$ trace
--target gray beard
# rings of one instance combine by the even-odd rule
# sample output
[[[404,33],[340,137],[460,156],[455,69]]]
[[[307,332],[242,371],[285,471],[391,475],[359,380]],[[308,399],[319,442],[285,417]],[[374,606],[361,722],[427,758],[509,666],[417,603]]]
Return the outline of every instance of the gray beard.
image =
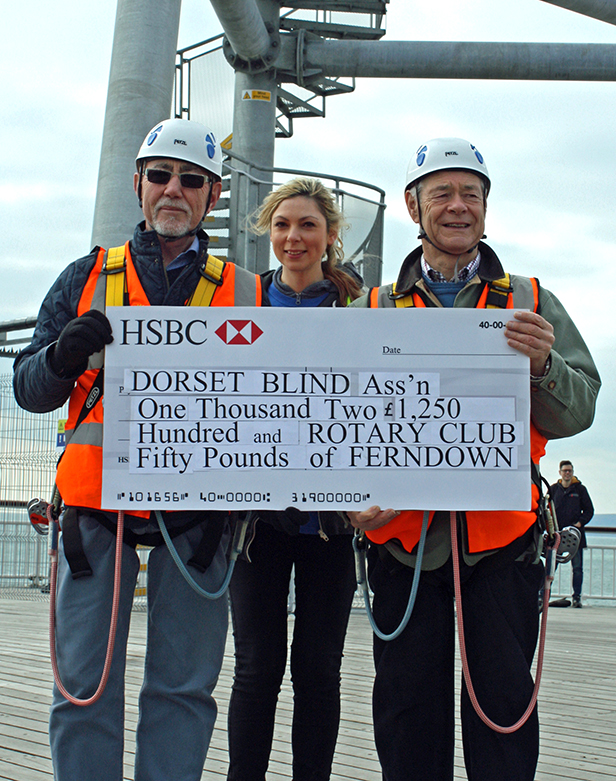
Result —
[[[170,240],[179,239],[189,235],[194,229],[186,224],[182,225],[174,224],[172,220],[162,222],[156,218],[151,221],[151,226],[156,233],[163,238]]]

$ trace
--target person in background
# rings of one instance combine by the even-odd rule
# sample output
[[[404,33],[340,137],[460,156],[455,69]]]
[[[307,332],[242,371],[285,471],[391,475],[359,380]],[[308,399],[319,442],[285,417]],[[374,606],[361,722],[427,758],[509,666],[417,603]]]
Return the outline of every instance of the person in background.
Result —
[[[582,607],[581,597],[583,580],[583,551],[587,546],[585,531],[585,527],[593,517],[594,509],[590,496],[586,488],[574,474],[574,469],[570,460],[562,460],[559,465],[559,471],[560,479],[550,487],[550,494],[554,504],[559,528],[574,526],[580,530],[581,538],[578,550],[571,561],[572,567],[572,606],[577,609]],[[569,600],[555,600],[550,606],[565,606],[565,601],[569,605]]]
[[[536,512],[539,497],[538,476],[533,467],[532,506],[528,512],[498,511],[439,512],[441,497],[435,495],[414,609],[406,628],[390,643],[374,636],[374,656],[376,671],[373,700],[376,745],[386,781],[451,781],[454,773],[455,676],[454,572],[460,575],[468,665],[479,704],[490,719],[507,728],[516,724],[529,705],[533,691],[531,666],[538,635],[537,594],[545,572],[540,559],[542,536]],[[395,308],[399,316],[392,316],[392,329],[403,329],[408,309],[416,308],[417,319],[427,307],[501,309],[504,323],[503,338],[509,346],[528,357],[531,418],[528,447],[530,459],[537,467],[547,440],[574,435],[592,425],[600,377],[583,339],[561,303],[535,279],[506,273],[494,250],[483,241],[487,203],[491,182],[485,161],[478,148],[461,138],[438,138],[421,145],[409,163],[404,195],[410,217],[419,229],[420,244],[403,261],[396,283],[380,286],[352,306]],[[423,513],[413,509],[412,494],[406,508],[383,510],[377,506],[349,514],[354,525],[370,538],[370,581],[374,594],[374,616],[381,632],[393,633],[405,613],[416,568]],[[477,715],[464,682],[460,706],[465,767],[470,781],[533,781],[540,747],[537,708],[523,726],[507,735],[493,730]],[[453,560],[453,540],[459,537],[461,554]],[[425,333],[423,349],[429,350],[430,332]],[[521,310],[509,317],[504,312],[512,307]],[[469,472],[465,479],[472,484],[473,474]]]
[[[200,225],[221,195],[222,155],[213,132],[203,125],[179,118],[159,122],[146,136],[137,155],[134,188],[145,218],[125,246],[106,251],[98,248],[67,266],[42,302],[32,342],[14,360],[14,393],[19,406],[41,414],[59,408],[70,398],[66,448],[58,465],[56,483],[65,505],[59,551],[55,640],[60,677],[69,693],[80,699],[90,698],[97,689],[105,661],[112,602],[118,515],[101,506],[103,403],[87,404],[103,375],[104,347],[114,339],[105,311],[110,290],[118,291],[123,306],[259,305],[260,277],[208,255],[209,238]],[[121,781],[124,777],[124,687],[128,633],[135,586],[140,566],[136,543],[153,546],[148,559],[148,630],[144,682],[140,693],[134,774],[135,781],[199,781],[218,709],[212,694],[222,664],[228,621],[228,599],[205,600],[187,584],[164,543],[153,513],[127,508],[124,528],[119,615],[109,679],[100,699],[85,707],[66,699],[56,685],[51,706],[49,730],[55,781]],[[181,559],[199,585],[210,592],[218,589],[225,575],[228,512],[178,511],[163,514]]]
[[[277,701],[286,666],[288,638],[288,596],[293,569],[295,590],[295,615],[290,663],[294,697],[292,731],[293,781],[326,781],[330,776],[340,717],[340,668],[346,630],[356,584],[352,546],[352,528],[335,512],[302,513],[291,508],[284,512],[258,513],[247,539],[245,558],[237,561],[230,588],[235,647],[235,675],[229,708],[228,727],[230,759],[228,781],[264,781],[271,750]],[[300,178],[288,182],[266,196],[256,219],[255,230],[262,234],[269,231],[273,252],[281,265],[263,274],[263,305],[292,308],[344,306],[362,293],[361,280],[351,263],[344,263],[341,237],[342,215],[331,192],[318,179]],[[294,316],[289,314],[288,328],[292,329]]]

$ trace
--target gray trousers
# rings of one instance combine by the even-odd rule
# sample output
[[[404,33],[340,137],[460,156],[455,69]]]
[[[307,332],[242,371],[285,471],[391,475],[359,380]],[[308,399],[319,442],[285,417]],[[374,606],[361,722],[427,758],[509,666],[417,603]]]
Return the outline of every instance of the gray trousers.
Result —
[[[134,781],[200,781],[217,711],[212,694],[222,664],[228,620],[227,595],[213,602],[200,596],[186,583],[164,544],[151,551],[148,563],[148,630],[144,680],[140,694]],[[94,705],[72,706],[55,688],[50,713],[50,738],[55,781],[123,781],[126,653],[132,602],[140,563],[135,550],[124,544],[119,618],[111,671],[105,692]],[[89,698],[95,691],[103,670],[111,614],[116,537],[88,514],[80,514],[79,521],[84,550],[93,570],[92,576],[73,580],[60,541],[58,583],[56,645],[59,669],[64,686],[76,697]],[[214,592],[223,580],[226,564],[222,543],[209,569],[203,575],[190,566],[189,570],[201,587]],[[184,564],[189,560],[203,536],[201,525],[173,539]]]

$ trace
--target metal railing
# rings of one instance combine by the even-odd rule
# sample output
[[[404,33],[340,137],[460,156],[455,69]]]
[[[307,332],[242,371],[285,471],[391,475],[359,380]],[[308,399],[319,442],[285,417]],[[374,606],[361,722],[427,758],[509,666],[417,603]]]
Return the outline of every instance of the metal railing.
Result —
[[[20,350],[15,347],[20,348],[31,340],[31,333],[36,324],[36,317],[30,317],[17,320],[7,321],[0,323],[0,357],[11,358],[15,358]],[[14,334],[19,331],[16,337],[8,339],[8,333]],[[30,331],[27,335],[23,331]]]
[[[67,413],[66,407],[47,414],[32,414],[21,409],[14,400],[11,375],[0,375],[0,596],[18,598],[45,597],[48,585],[49,565],[47,551],[47,538],[36,533],[28,520],[26,506],[33,497],[50,498],[54,481],[56,464],[61,443],[63,423]],[[616,604],[616,545],[589,545],[584,554],[584,599]],[[571,595],[571,566],[561,565],[557,570],[552,592],[553,596]],[[147,577],[147,548],[138,551],[142,564],[136,589],[135,606],[144,606]],[[601,529],[602,534],[616,537],[616,530]],[[594,526],[591,531],[600,531]]]
[[[47,549],[47,538],[38,535],[32,528],[28,520],[25,507],[13,508],[14,513],[8,516],[4,505],[0,504],[0,597],[21,598],[44,598],[48,592],[49,572]],[[584,553],[584,575],[583,600],[616,607],[616,545],[588,546]],[[147,586],[147,569],[148,549],[141,549],[137,552],[142,562],[135,593],[135,607],[139,608],[145,605]],[[571,596],[571,567],[562,564],[557,570],[551,598]],[[354,607],[363,607],[363,598],[359,591],[354,601]],[[289,610],[293,610],[291,597]]]
[[[51,413],[35,414],[27,412],[19,407],[14,398],[12,386],[12,375],[0,375],[0,596],[15,598],[45,597],[49,588],[49,571],[48,538],[38,534],[30,524],[27,513],[27,503],[33,498],[51,499],[57,461],[63,445],[64,422],[67,416],[67,405]],[[143,605],[147,579],[147,549],[140,549],[141,568],[135,593],[135,606]]]
[[[582,591],[582,598],[594,601],[613,602],[616,606],[616,545],[589,545],[583,552],[583,563],[584,577]],[[571,597],[572,568],[567,565],[561,565],[557,568],[550,598]],[[611,530],[611,535],[616,539],[616,530]]]
[[[269,243],[266,237],[251,236],[246,221],[272,188],[295,176],[318,177],[334,192],[349,228],[344,235],[345,259],[354,261],[369,288],[380,285],[383,249],[385,192],[374,185],[345,177],[297,169],[257,167],[232,151],[232,137],[234,97],[234,75],[223,53],[223,36],[219,35],[180,50],[177,54],[174,104],[175,116],[201,121],[213,130],[221,142],[226,158],[223,163],[223,186],[225,193],[207,219],[204,226],[210,236],[212,252],[217,256],[228,259],[253,271],[262,271],[268,268]],[[278,129],[285,115],[292,128],[292,116],[301,116],[279,99]],[[326,96],[318,94],[310,98],[324,101]],[[369,4],[384,10],[384,3]],[[285,84],[284,94],[292,98]],[[309,104],[301,101],[303,107]]]
[[[237,262],[236,253],[238,239],[251,232],[247,220],[240,221],[236,215],[231,216],[231,206],[229,194],[229,180],[231,176],[248,181],[254,185],[252,195],[254,202],[249,203],[249,188],[242,188],[244,201],[239,211],[249,216],[269,191],[289,179],[299,176],[318,178],[332,191],[344,216],[346,226],[342,234],[346,261],[352,261],[363,278],[367,287],[379,286],[381,282],[384,234],[385,192],[377,186],[347,177],[303,170],[276,167],[269,169],[258,168],[228,150],[223,166],[223,185],[227,188],[217,207],[205,220],[203,226],[210,238],[210,250],[216,255]],[[0,357],[15,358],[21,348],[31,341],[36,321],[35,316],[22,319],[0,322]],[[273,182],[264,177],[269,171],[273,176]],[[259,198],[254,201],[254,192],[259,192]],[[259,240],[255,234],[248,242]],[[234,223],[234,231],[230,233],[230,223]]]
[[[250,233],[249,219],[263,199],[272,189],[292,178],[304,176],[321,180],[333,193],[343,214],[346,226],[341,237],[344,244],[345,259],[354,263],[369,288],[381,284],[384,231],[385,193],[381,188],[366,182],[338,175],[312,171],[279,167],[267,168],[255,166],[245,159],[228,150],[228,159],[223,162],[223,173],[229,173],[239,182],[242,178],[251,183],[252,187],[238,187],[244,202],[238,205],[235,222],[231,218],[232,230],[227,232],[228,240],[228,258],[237,263],[236,248],[242,241],[242,235]],[[205,227],[212,240],[212,246],[216,247],[215,230],[211,230],[206,221]],[[238,214],[248,215],[245,221],[239,219]],[[256,236],[248,241],[257,241]]]

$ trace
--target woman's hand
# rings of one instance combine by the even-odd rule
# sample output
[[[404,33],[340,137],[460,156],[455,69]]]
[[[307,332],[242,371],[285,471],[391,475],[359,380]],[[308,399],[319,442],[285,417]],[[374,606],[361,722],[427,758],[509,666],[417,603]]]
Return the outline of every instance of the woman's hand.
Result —
[[[394,518],[398,516],[401,512],[392,509],[382,510],[379,506],[375,505],[363,511],[346,511],[353,527],[363,531],[378,529],[386,524]]]

